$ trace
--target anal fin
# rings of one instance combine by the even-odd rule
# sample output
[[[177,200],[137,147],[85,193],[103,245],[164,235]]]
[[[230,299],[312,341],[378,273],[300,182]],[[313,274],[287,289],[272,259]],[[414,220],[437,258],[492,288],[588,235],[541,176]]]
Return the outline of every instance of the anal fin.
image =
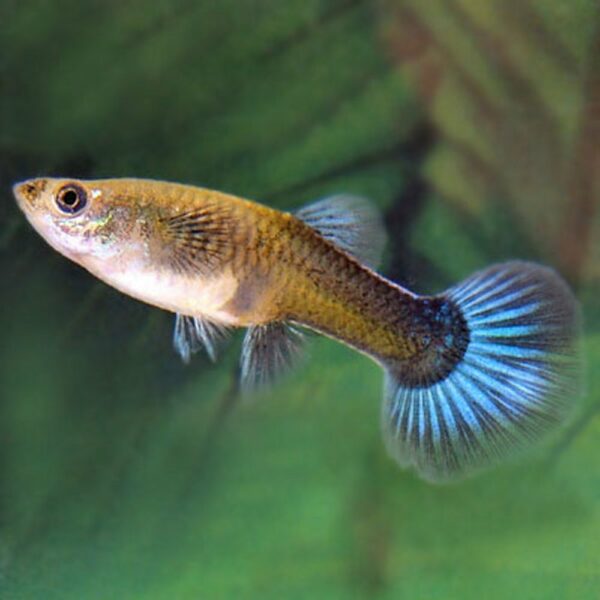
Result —
[[[304,344],[304,336],[296,327],[284,322],[272,322],[263,325],[251,326],[247,331],[243,343],[241,359],[241,387],[243,391],[249,392],[271,384],[293,367],[299,357]]]

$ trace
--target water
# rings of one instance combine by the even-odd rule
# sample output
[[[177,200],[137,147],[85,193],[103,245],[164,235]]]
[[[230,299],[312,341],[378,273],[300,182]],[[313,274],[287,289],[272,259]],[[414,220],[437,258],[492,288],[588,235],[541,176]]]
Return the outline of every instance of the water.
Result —
[[[359,598],[595,598],[600,584],[599,442],[599,183],[600,12],[594,2],[434,2],[245,2],[26,2],[0,1],[2,76],[0,147],[0,271],[2,275],[0,390],[0,589],[5,598]],[[326,339],[312,338],[309,358],[285,383],[247,403],[235,392],[240,336],[223,349],[217,365],[200,356],[185,368],[169,346],[173,317],[118,294],[52,251],[28,226],[11,198],[10,183],[40,174],[87,177],[140,176],[194,183],[246,196],[287,210],[332,192],[347,191],[372,197],[385,213],[391,239],[383,272],[419,292],[436,292],[487,263],[518,257],[555,265],[572,284],[583,302],[587,390],[573,424],[518,462],[453,486],[430,486],[388,460],[378,432],[382,374],[368,360]]]

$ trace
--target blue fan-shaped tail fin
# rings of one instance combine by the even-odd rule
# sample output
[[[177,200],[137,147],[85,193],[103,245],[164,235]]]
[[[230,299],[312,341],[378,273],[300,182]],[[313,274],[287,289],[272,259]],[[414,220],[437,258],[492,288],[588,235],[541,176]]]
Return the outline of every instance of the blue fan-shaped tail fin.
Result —
[[[438,332],[421,360],[387,367],[382,422],[385,441],[390,453],[403,466],[414,467],[421,476],[434,482],[456,479],[498,463],[522,450],[565,421],[576,403],[579,393],[580,374],[578,350],[579,327],[577,302],[565,282],[551,269],[525,262],[512,262],[493,266],[475,274],[440,296],[423,300],[427,310],[435,309],[432,317]]]

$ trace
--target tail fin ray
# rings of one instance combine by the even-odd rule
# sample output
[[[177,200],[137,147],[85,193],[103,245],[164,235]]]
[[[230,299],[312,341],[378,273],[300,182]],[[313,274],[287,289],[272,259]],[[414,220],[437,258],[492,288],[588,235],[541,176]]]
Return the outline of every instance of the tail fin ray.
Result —
[[[382,419],[385,440],[391,454],[404,466],[413,466],[425,478],[436,481],[458,478],[498,462],[534,442],[544,434],[564,421],[575,403],[579,380],[577,345],[578,322],[576,302],[566,284],[552,270],[529,263],[511,261],[477,273],[448,291],[442,296],[456,307],[466,322],[469,339],[467,347],[452,369],[441,377],[434,374],[410,380],[405,369],[388,368]]]

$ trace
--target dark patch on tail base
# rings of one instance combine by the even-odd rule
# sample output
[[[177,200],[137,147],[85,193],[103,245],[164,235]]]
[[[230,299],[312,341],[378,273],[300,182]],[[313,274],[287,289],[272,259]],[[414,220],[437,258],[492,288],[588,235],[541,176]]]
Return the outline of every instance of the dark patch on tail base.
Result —
[[[410,330],[419,334],[418,344],[424,348],[416,355],[408,359],[400,361],[390,367],[391,372],[405,385],[416,388],[425,388],[445,379],[462,359],[467,349],[470,339],[469,329],[461,310],[450,300],[445,298],[431,297],[426,297],[418,300]]]

